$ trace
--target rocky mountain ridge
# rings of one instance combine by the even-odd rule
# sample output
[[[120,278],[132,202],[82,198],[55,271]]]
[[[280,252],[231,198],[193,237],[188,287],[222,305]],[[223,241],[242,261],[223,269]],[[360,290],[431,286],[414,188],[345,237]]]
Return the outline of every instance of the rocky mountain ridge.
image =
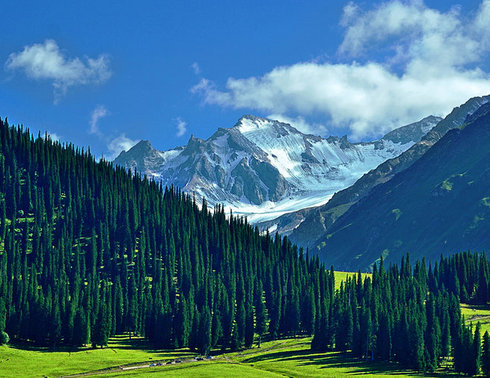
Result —
[[[488,249],[490,242],[489,230],[490,224],[490,103],[484,103],[479,109],[468,114],[460,127],[450,129],[420,157],[407,168],[397,173],[390,179],[372,188],[370,192],[346,210],[321,236],[312,251],[319,254],[321,260],[347,270],[360,268],[366,270],[382,255],[387,263],[399,260],[403,254],[409,253],[413,259],[423,258],[434,261],[440,256],[468,250],[482,252]],[[467,106],[482,103],[481,98],[455,110],[464,111]]]
[[[351,185],[360,177],[383,162],[400,154],[419,141],[422,136],[439,122],[439,118],[432,116],[390,132],[382,138],[373,142],[351,143],[344,137],[332,137],[326,138],[302,133],[287,123],[249,115],[245,115],[231,128],[220,128],[209,138],[205,140],[191,136],[187,145],[167,151],[159,151],[153,148],[149,141],[141,141],[127,152],[123,152],[114,160],[115,164],[140,172],[168,186],[175,186],[199,198],[206,198],[211,206],[220,203],[232,209],[235,213],[248,216],[251,222],[267,221],[293,211],[326,203],[334,193]]]

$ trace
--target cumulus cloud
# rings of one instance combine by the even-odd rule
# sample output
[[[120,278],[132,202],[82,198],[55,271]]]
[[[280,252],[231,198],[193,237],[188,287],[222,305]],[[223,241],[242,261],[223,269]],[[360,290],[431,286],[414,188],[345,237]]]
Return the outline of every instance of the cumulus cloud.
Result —
[[[127,151],[139,142],[139,140],[133,140],[129,138],[123,133],[117,137],[109,141],[107,146],[109,153],[106,158],[111,161],[115,159],[122,151]]]
[[[261,76],[245,78],[228,78],[224,89],[219,89],[213,81],[203,78],[191,91],[200,94],[205,103],[226,107],[255,109],[263,112],[281,114],[290,117],[325,117],[329,127],[349,127],[354,140],[384,133],[395,127],[414,121],[430,114],[443,115],[472,96],[488,94],[490,90],[490,75],[480,68],[479,64],[487,58],[490,47],[490,0],[485,0],[472,17],[462,15],[457,7],[445,12],[429,8],[421,1],[391,1],[382,3],[369,10],[364,10],[351,2],[345,6],[341,24],[345,29],[345,36],[338,49],[338,62],[304,62],[275,68]]]
[[[187,123],[180,118],[178,118],[176,119],[177,125],[177,131],[176,136],[179,137],[183,136],[187,131]]]
[[[27,77],[37,80],[46,80],[51,81],[54,89],[55,103],[66,93],[69,87],[79,85],[96,84],[101,83],[109,79],[112,73],[109,67],[109,61],[107,55],[100,55],[96,58],[85,57],[83,60],[77,57],[73,58],[68,58],[60,49],[54,40],[46,40],[45,42],[24,47],[23,51],[10,54],[5,64],[5,68],[12,71],[17,70],[23,71]]]
[[[282,114],[272,114],[267,116],[268,119],[277,120],[281,122],[287,123],[295,128],[305,134],[326,135],[328,129],[324,125],[316,123],[310,123],[305,120],[303,116],[289,117]]]
[[[94,134],[101,135],[101,133],[98,126],[98,121],[102,118],[106,117],[109,113],[107,109],[102,105],[99,105],[92,111],[89,124],[90,124],[90,128],[89,133]]]
[[[371,11],[354,13],[344,10],[344,16],[342,24],[347,27],[345,37],[339,49],[339,53],[357,57],[361,56],[373,47],[391,49],[394,53],[393,60],[411,65],[415,62],[421,62],[426,65],[433,64],[438,68],[457,67],[480,60],[486,49],[481,49],[481,38],[490,35],[487,28],[475,28],[475,20],[483,18],[482,22],[489,19],[485,16],[488,0],[483,3],[474,20],[467,20],[460,12],[459,8],[455,7],[445,13],[426,7],[422,1],[413,1],[408,3],[399,1],[391,1],[380,5]]]

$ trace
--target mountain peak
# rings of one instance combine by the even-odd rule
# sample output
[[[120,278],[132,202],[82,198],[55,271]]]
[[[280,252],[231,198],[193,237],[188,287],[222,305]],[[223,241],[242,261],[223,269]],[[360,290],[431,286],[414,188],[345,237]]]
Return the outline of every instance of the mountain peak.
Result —
[[[290,134],[296,134],[305,135],[287,123],[276,120],[250,115],[244,115],[237,122],[232,129],[239,131],[242,135],[246,135],[247,139],[249,135],[254,134],[259,131],[262,135],[263,138],[265,134],[269,134],[269,137],[274,137],[279,135],[284,136]]]
[[[243,215],[255,214],[254,219],[270,219],[301,206],[323,204],[333,192],[343,189],[357,180],[359,175],[372,169],[388,158],[396,157],[403,150],[395,143],[390,144],[390,149],[370,143],[350,144],[346,136],[326,139],[321,137],[302,133],[288,123],[247,114],[242,116],[232,128],[219,128],[209,139],[201,139],[191,135],[185,146],[167,151],[155,151],[147,141],[142,141],[129,152],[116,160],[117,164],[139,171],[161,181],[166,185],[172,185],[206,198],[210,204],[223,203],[232,206]],[[282,210],[270,212],[276,205]]]
[[[138,150],[150,150],[154,149],[149,140],[140,140],[137,144],[132,147],[131,149]]]
[[[234,126],[233,128],[235,129],[239,129],[241,131],[247,130],[248,131],[251,129],[260,129],[265,127],[263,126],[267,126],[274,122],[274,121],[269,119],[255,116],[251,115],[243,115],[237,122]]]
[[[250,114],[246,114],[241,117],[240,118],[238,121],[239,122],[243,120],[261,121],[266,121],[271,122],[272,120],[262,117],[255,116]]]
[[[432,115],[427,117],[426,117],[419,121],[395,129],[384,135],[382,139],[392,141],[392,142],[406,144],[404,143],[418,142],[433,128],[443,119]]]
[[[125,158],[131,155],[143,155],[148,153],[149,152],[154,150],[153,146],[151,144],[148,140],[141,140],[132,147],[127,150],[122,150],[118,156],[113,161],[117,161]]]

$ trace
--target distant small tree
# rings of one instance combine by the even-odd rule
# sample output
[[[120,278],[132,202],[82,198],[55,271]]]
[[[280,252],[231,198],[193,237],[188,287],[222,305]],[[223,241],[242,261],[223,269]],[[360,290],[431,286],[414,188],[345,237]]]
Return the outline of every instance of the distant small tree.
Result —
[[[5,331],[1,331],[0,334],[0,345],[8,344],[10,340],[9,336]]]

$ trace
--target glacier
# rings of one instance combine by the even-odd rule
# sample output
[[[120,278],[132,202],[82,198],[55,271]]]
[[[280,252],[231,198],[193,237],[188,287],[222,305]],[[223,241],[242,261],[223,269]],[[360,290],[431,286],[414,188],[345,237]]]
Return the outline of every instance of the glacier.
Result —
[[[212,136],[205,140],[191,136],[187,145],[167,151],[159,151],[153,148],[149,141],[141,141],[127,152],[122,152],[113,162],[130,170],[135,170],[165,185],[178,187],[200,200],[205,197],[210,207],[220,203],[237,215],[246,216],[249,222],[256,223],[275,219],[282,215],[301,209],[323,205],[331,198],[334,193],[351,185],[364,174],[390,158],[396,157],[408,149],[441,120],[431,115],[418,122],[399,128],[372,142],[350,143],[346,137],[322,137],[302,133],[289,124],[246,114],[231,128],[219,128]]]

